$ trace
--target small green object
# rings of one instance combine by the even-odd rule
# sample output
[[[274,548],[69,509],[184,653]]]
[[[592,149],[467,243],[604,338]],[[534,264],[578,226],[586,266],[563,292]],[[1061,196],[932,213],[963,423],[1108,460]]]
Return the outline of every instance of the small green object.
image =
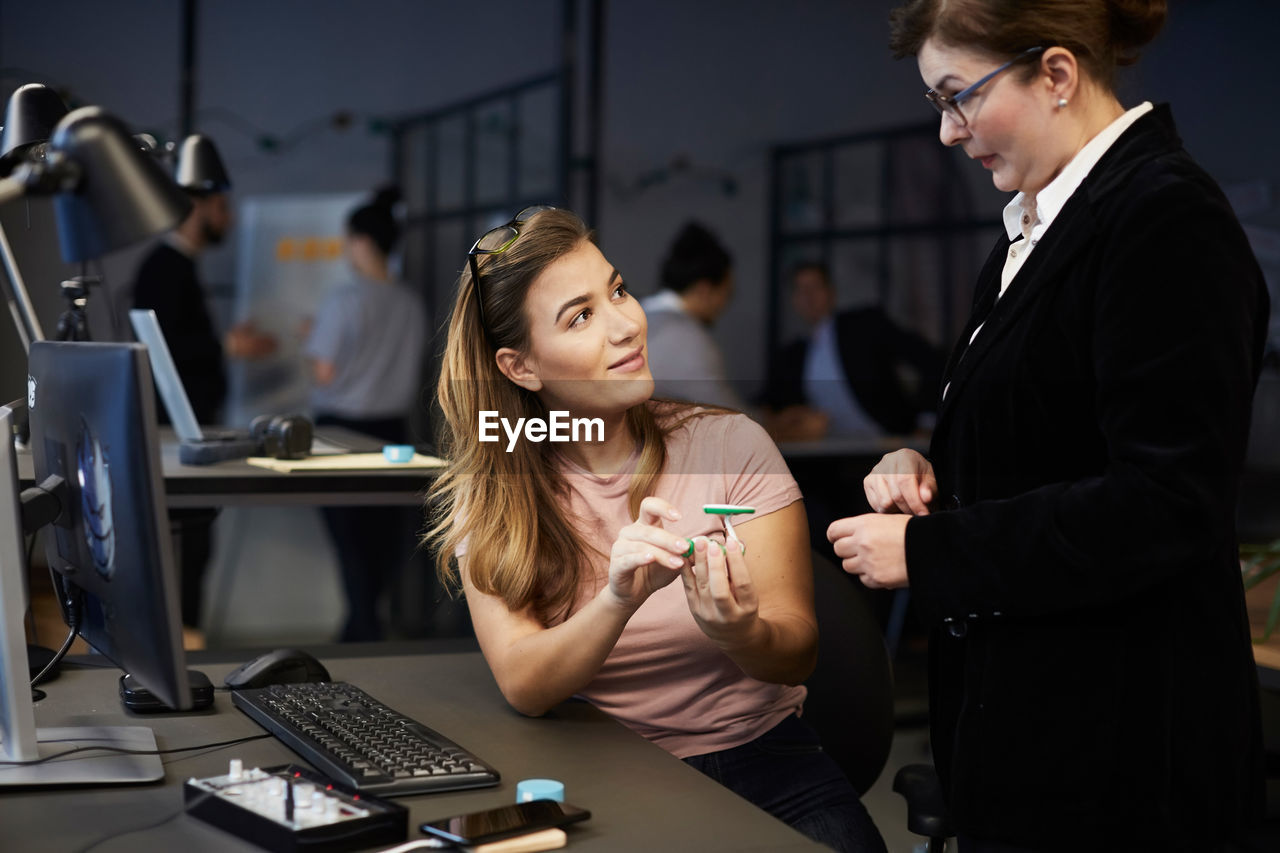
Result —
[[[689,542],[689,546],[687,550],[683,555],[686,559],[693,557],[695,550],[695,544],[693,538],[686,540]],[[720,546],[723,553],[727,554],[727,552],[724,545],[719,543],[714,540],[708,540],[708,542],[712,544],[716,544]]]
[[[730,516],[742,514],[750,514],[755,512],[755,508],[747,506],[722,504],[708,504],[703,507],[704,513],[725,516]]]
[[[721,516],[723,521],[727,536],[731,539],[740,543],[730,521],[731,516],[743,514],[751,514],[755,512],[755,508],[741,505],[717,504],[707,504],[703,506],[704,513]]]

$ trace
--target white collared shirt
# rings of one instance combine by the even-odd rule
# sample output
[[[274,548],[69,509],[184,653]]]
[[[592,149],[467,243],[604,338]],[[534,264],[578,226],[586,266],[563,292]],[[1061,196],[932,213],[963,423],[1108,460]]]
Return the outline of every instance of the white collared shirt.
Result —
[[[1001,297],[1067,201],[1106,152],[1135,121],[1153,109],[1152,103],[1147,101],[1123,113],[1086,144],[1068,163],[1057,176],[1036,195],[1031,196],[1019,191],[1003,209],[1003,219],[1008,237],[1012,241],[1002,270],[1001,285],[997,300]],[[974,331],[969,342],[970,346],[982,329],[982,323]],[[943,392],[944,399],[949,389],[949,382]]]
[[[648,320],[647,353],[650,370],[655,382],[655,395],[710,404],[743,411],[746,404],[729,379],[724,356],[707,326],[687,311],[682,295],[665,287],[640,301]]]
[[[646,297],[641,302],[646,313],[657,311],[669,311],[686,313],[682,298],[680,294],[668,288],[664,288]]]
[[[1077,153],[1054,179],[1036,194],[1031,196],[1019,191],[1003,210],[1003,218],[1008,237],[1012,242],[1002,272],[1000,297],[1013,279],[1067,201],[1114,142],[1139,118],[1154,107],[1149,100],[1125,112],[1100,132]]]

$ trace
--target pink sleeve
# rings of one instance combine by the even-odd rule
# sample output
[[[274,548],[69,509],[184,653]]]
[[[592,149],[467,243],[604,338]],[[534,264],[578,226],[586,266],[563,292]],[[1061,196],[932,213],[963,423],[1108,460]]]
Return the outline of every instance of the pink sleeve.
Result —
[[[723,433],[719,445],[723,454],[722,469],[729,503],[753,506],[757,515],[768,514],[802,499],[802,495],[783,457],[771,438],[759,424],[744,415],[733,415],[721,418]]]

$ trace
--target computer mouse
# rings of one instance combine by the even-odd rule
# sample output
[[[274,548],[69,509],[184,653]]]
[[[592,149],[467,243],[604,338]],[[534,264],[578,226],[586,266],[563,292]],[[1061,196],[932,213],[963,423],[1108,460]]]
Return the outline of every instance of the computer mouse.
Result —
[[[277,684],[330,681],[331,677],[325,667],[315,658],[306,652],[295,649],[277,649],[246,662],[226,676],[224,684],[231,689],[256,688]]]

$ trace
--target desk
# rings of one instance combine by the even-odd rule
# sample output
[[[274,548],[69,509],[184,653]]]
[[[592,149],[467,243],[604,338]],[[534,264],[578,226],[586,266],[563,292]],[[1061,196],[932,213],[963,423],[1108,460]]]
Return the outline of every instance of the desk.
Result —
[[[782,852],[824,849],[584,703],[567,702],[540,720],[522,717],[507,706],[478,651],[338,658],[321,656],[334,679],[352,681],[392,707],[434,727],[491,763],[503,776],[497,788],[397,798],[410,810],[410,838],[420,838],[416,826],[425,820],[512,803],[516,784],[522,778],[551,777],[565,782],[568,801],[592,810],[593,818],[568,830],[570,853],[676,850]],[[300,762],[294,754],[272,737],[218,750],[167,756],[165,782],[137,787],[7,791],[0,795],[0,842],[6,850],[76,851],[93,845],[94,853],[148,853],[152,851],[203,853],[260,849],[186,815],[142,832],[115,835],[155,824],[182,811],[182,783],[186,778],[225,774],[229,758],[242,757],[248,767]],[[119,670],[69,666],[58,679],[45,686],[49,697],[36,705],[36,725],[151,725],[161,749],[259,734],[263,730],[233,706],[229,694],[220,691],[210,712],[181,715],[132,715],[122,709],[115,691]],[[218,684],[236,662],[206,663],[194,655],[191,662]],[[380,647],[353,647],[360,653],[379,654]]]
[[[175,509],[255,505],[304,506],[347,505],[420,505],[424,490],[436,473],[433,469],[384,469],[364,471],[341,471],[281,473],[250,465],[242,460],[232,460],[204,466],[182,465],[178,459],[178,443],[170,427],[161,427],[161,458],[168,508]],[[317,430],[317,436],[360,452],[379,450],[383,442],[339,427],[322,427]],[[18,456],[19,477],[24,488],[31,485],[35,479],[30,451],[21,451]]]
[[[176,539],[179,565],[206,566],[208,609],[202,625],[210,642],[233,645],[261,641],[278,629],[287,639],[280,644],[288,645],[301,636],[320,641],[338,632],[342,621],[343,593],[329,538],[315,510],[297,508],[358,505],[400,507],[406,556],[412,551],[424,494],[439,469],[395,467],[370,470],[276,472],[237,459],[206,466],[182,465],[178,458],[178,443],[170,427],[160,427],[165,507],[170,510],[202,510],[194,514],[211,520],[216,513],[203,510],[228,508],[214,529],[213,562],[198,540],[209,535],[209,520],[178,518],[179,533],[196,531],[185,544]],[[426,579],[431,576],[424,557],[422,571],[408,578],[397,594],[392,588],[393,615],[404,631],[418,635],[423,629],[413,614],[436,612],[435,587]],[[328,426],[317,429],[318,437],[356,451],[381,450],[382,441],[350,430]],[[234,591],[241,567],[272,567],[255,578],[255,593],[247,602]],[[24,450],[18,454],[19,477],[24,488],[34,483],[32,453]],[[293,590],[303,584],[308,588],[301,606]],[[193,568],[187,576],[193,584],[200,582],[201,571]]]

